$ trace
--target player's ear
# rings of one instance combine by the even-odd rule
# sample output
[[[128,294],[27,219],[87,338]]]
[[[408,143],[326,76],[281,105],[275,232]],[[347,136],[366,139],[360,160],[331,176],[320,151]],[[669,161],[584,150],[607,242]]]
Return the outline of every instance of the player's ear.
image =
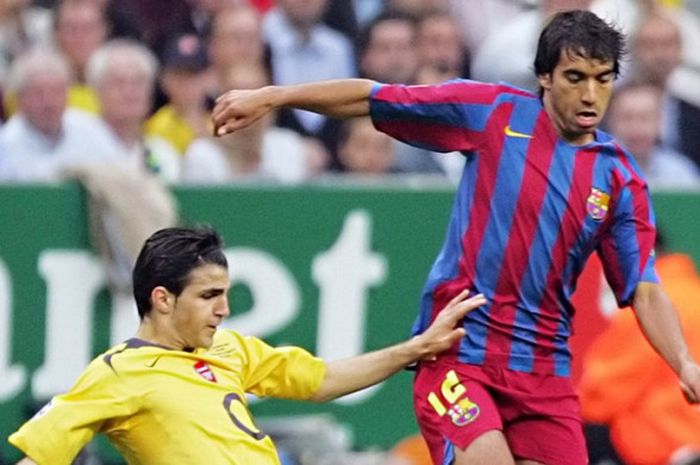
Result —
[[[162,314],[170,313],[175,303],[175,295],[171,293],[168,289],[163,286],[157,286],[151,290],[151,305],[152,311]]]
[[[542,89],[547,91],[551,90],[552,84],[551,73],[545,73],[537,76],[538,81]]]

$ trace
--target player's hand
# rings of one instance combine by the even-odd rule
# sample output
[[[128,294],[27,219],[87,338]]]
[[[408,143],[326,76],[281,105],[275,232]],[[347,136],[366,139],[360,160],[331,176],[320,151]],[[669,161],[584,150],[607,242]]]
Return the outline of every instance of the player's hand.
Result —
[[[251,90],[232,90],[225,93],[217,98],[212,114],[214,126],[214,135],[219,137],[249,126],[256,121],[268,113],[273,109],[270,98],[272,90],[268,87],[264,88]]]
[[[680,377],[680,387],[686,399],[689,403],[696,404],[700,403],[700,367],[695,361],[691,361],[684,364],[681,370]]]
[[[471,311],[487,303],[486,298],[481,294],[467,298],[469,294],[469,290],[464,290],[447,304],[445,308],[441,311],[427,330],[413,339],[424,346],[422,348],[424,355],[419,359],[424,360],[434,360],[438,354],[450,348],[466,334],[466,330],[461,326],[462,319]]]

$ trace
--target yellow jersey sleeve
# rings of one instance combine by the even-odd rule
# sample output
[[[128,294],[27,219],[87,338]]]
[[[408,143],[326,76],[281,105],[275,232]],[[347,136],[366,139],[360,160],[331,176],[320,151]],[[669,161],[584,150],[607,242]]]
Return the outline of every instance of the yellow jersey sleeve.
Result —
[[[241,345],[247,358],[245,366],[244,387],[246,391],[262,397],[272,397],[303,400],[307,399],[317,392],[322,382],[326,372],[326,366],[323,360],[298,347],[272,347],[261,340],[254,337],[245,337],[239,336]]]
[[[78,379],[69,392],[55,397],[17,431],[9,437],[9,442],[21,450],[29,457],[40,465],[69,465],[84,445],[91,440],[96,433],[100,432],[109,420],[130,415],[139,409],[139,397],[128,394],[123,381],[110,367],[107,356],[100,356],[91,363]]]

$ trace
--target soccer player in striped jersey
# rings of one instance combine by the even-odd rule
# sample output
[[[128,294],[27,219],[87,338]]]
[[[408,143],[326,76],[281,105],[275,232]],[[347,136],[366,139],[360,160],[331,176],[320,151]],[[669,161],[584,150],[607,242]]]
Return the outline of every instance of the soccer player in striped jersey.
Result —
[[[427,279],[414,333],[420,334],[459,290],[467,287],[484,294],[489,302],[464,318],[465,337],[453,349],[441,355],[436,363],[418,365],[414,390],[415,413],[436,465],[513,465],[586,465],[587,455],[579,417],[578,400],[569,380],[571,354],[567,345],[574,311],[570,299],[587,258],[595,252],[600,256],[609,283],[620,306],[632,305],[645,336],[679,377],[681,389],[691,403],[700,398],[700,367],[689,353],[674,309],[659,285],[654,268],[654,215],[645,181],[631,155],[598,127],[608,106],[624,46],[623,34],[590,12],[577,10],[554,14],[540,35],[534,68],[541,87],[539,96],[508,85],[457,80],[434,86],[383,85],[367,80],[341,80],[247,91],[231,91],[221,96],[213,113],[218,136],[245,126],[275,108],[296,107],[342,117],[371,115],[377,128],[403,141],[435,151],[461,151],[467,159],[444,244]]]
[[[280,465],[271,437],[257,428],[248,410],[246,394],[313,401],[326,401],[377,383],[410,364],[425,359],[434,359],[438,353],[454,345],[465,333],[458,323],[469,311],[485,303],[483,295],[468,298],[465,290],[451,301],[427,331],[403,343],[344,360],[325,362],[298,347],[273,348],[257,338],[243,336],[232,330],[217,329],[229,312],[227,296],[230,281],[227,263],[218,234],[209,228],[168,228],[155,233],[146,242],[137,260],[133,274],[134,293],[141,321],[137,335],[94,359],[68,393],[57,396],[8,439],[26,455],[19,465],[69,465],[82,447],[97,433],[104,433],[131,465],[189,464],[226,465]]]

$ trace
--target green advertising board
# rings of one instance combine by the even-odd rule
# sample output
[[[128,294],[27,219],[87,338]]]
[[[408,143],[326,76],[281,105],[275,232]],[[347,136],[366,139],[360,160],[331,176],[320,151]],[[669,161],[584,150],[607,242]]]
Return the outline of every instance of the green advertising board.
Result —
[[[228,326],[263,338],[273,344],[295,344],[330,359],[346,357],[404,340],[409,334],[425,277],[442,241],[451,206],[451,189],[395,187],[312,186],[283,188],[238,186],[222,188],[176,188],[181,217],[185,223],[208,223],[219,229],[226,241],[233,286],[230,298],[233,315],[226,321]],[[4,439],[47,399],[68,387],[91,358],[134,332],[137,323],[135,308],[128,298],[117,298],[107,293],[103,268],[90,249],[84,193],[76,184],[49,186],[0,186],[0,434],[0,456],[11,463],[20,456]],[[410,372],[403,372],[374,388],[325,405],[275,400],[254,401],[251,408],[257,418],[327,413],[351,429],[356,448],[385,448],[417,430],[412,412]],[[700,263],[700,194],[663,194],[655,197],[658,219],[663,225],[671,247],[689,252]]]

